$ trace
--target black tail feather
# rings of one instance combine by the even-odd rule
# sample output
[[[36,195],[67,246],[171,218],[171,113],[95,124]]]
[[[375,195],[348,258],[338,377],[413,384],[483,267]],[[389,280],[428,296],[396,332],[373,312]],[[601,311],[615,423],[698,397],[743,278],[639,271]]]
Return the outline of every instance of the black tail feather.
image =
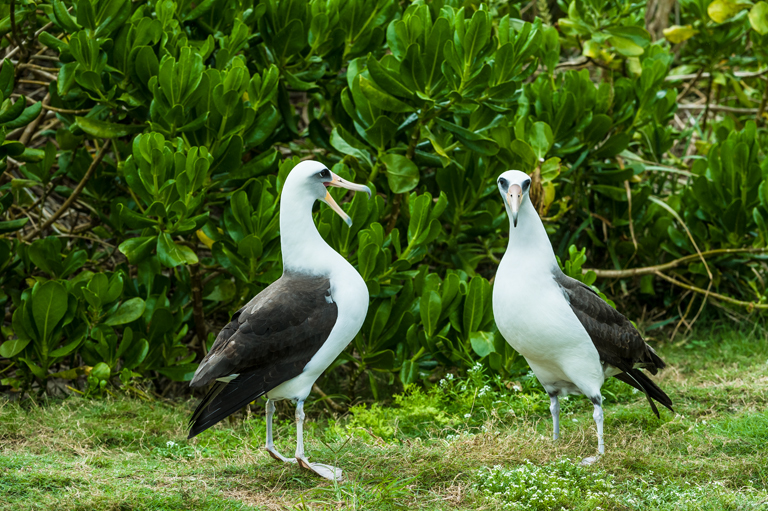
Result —
[[[654,382],[644,373],[638,369],[632,369],[626,372],[614,376],[614,377],[644,393],[653,411],[657,417],[661,417],[653,400],[658,402],[673,412],[672,402],[668,395]]]
[[[646,361],[641,367],[649,371],[651,374],[656,375],[658,370],[662,369],[666,367],[666,363],[660,358],[652,347],[646,344],[647,351],[650,361]]]
[[[189,422],[189,439],[214,425],[266,393],[269,389],[265,389],[258,382],[263,382],[263,378],[258,378],[256,373],[242,375],[227,383],[217,381],[211,386],[206,395],[195,410]]]

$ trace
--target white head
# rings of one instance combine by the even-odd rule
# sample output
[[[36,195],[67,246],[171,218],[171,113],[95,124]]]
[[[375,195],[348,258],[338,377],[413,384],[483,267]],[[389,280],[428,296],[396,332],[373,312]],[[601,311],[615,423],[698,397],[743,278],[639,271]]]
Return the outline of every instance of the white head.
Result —
[[[284,270],[289,271],[296,271],[305,273],[326,275],[338,267],[351,266],[322,239],[313,221],[312,210],[315,201],[321,200],[334,210],[350,226],[352,222],[351,218],[341,209],[328,192],[327,187],[334,186],[371,193],[367,186],[347,182],[332,172],[324,165],[315,161],[304,161],[295,166],[288,175],[282,190],[280,202],[280,232]]]
[[[293,168],[289,174],[284,185],[282,195],[292,201],[303,202],[308,201],[311,207],[315,200],[320,200],[324,202],[343,218],[347,225],[352,225],[351,218],[338,206],[326,188],[332,186],[345,188],[355,191],[364,191],[371,197],[371,190],[366,186],[348,182],[339,177],[320,162],[308,160],[300,163]],[[297,204],[281,203],[281,210],[284,206],[296,208]]]
[[[529,199],[528,195],[530,190],[531,178],[526,174],[518,170],[510,170],[501,174],[497,180],[497,186],[505,202],[505,206],[515,228],[517,227],[519,210],[524,200]]]

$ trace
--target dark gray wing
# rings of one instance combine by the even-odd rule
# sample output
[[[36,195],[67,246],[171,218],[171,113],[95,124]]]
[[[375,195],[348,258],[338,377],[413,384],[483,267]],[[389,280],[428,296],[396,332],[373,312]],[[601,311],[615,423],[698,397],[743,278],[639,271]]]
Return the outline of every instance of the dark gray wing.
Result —
[[[328,278],[286,273],[236,313],[229,324],[222,329],[210,351],[201,363],[190,385],[196,388],[214,382],[203,401],[199,404],[190,421],[190,437],[206,429],[281,384],[297,376],[325,342],[336,322],[338,310],[330,295],[330,282]],[[239,375],[228,382],[215,381],[235,374]]]
[[[640,334],[628,319],[603,300],[588,286],[566,275],[558,270],[553,277],[561,288],[573,311],[591,338],[602,360],[611,365],[625,371],[629,370],[637,365],[646,366],[653,375],[666,365],[645,342]]]
[[[561,288],[573,311],[588,334],[597,350],[601,360],[623,371],[615,377],[645,393],[652,409],[657,416],[659,415],[652,398],[671,410],[671,400],[655,383],[636,367],[641,367],[654,374],[666,365],[650,346],[646,344],[642,337],[629,320],[597,295],[590,287],[564,274],[558,269],[554,274],[554,279]]]

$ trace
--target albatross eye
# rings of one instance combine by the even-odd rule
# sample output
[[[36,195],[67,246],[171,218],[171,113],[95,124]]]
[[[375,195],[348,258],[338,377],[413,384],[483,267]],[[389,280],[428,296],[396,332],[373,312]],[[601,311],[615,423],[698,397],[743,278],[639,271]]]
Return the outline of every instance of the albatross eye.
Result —
[[[523,183],[522,189],[524,193],[525,192],[528,191],[528,190],[530,186],[531,182],[530,178]]]
[[[318,176],[322,179],[326,179],[330,178],[330,171],[329,173],[328,169],[323,169],[323,170],[319,172]]]
[[[503,186],[501,187],[505,188],[507,187],[507,183],[506,179],[502,178],[499,181],[500,186]]]

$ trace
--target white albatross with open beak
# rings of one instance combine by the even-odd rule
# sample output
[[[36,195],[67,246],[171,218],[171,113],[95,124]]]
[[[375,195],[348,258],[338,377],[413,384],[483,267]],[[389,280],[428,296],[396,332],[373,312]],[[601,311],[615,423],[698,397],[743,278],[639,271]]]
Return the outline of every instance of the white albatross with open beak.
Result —
[[[342,470],[332,466],[309,462],[305,454],[303,441],[304,403],[318,377],[340,354],[361,328],[367,312],[369,297],[365,282],[348,261],[336,252],[323,240],[313,222],[312,209],[315,201],[322,200],[351,225],[351,219],[332,198],[326,187],[335,186],[371,194],[369,187],[346,181],[317,161],[305,161],[298,164],[289,174],[284,185],[280,202],[280,232],[284,271],[282,276],[237,311],[221,331],[207,356],[203,359],[190,384],[194,387],[211,386],[191,417],[189,439],[262,396],[267,396],[266,414],[267,418],[266,449],[272,457],[280,461],[295,463],[330,480],[341,480]],[[296,402],[297,441],[295,458],[285,458],[275,448],[272,435],[272,419],[275,409],[274,402],[283,398]]]

